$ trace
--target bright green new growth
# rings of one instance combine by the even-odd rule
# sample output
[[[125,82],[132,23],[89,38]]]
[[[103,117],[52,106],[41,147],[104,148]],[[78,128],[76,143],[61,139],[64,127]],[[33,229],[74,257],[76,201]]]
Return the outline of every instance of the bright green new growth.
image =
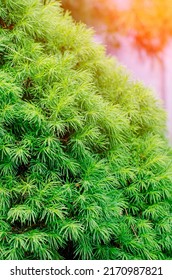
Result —
[[[131,82],[123,69],[113,60],[105,56],[103,48],[93,43],[91,31],[80,24],[75,24],[68,14],[64,14],[57,2],[33,0],[0,0],[0,202],[0,259],[143,259],[172,259],[172,219],[171,215],[172,189],[172,155],[164,136],[164,113],[149,90],[140,84]]]

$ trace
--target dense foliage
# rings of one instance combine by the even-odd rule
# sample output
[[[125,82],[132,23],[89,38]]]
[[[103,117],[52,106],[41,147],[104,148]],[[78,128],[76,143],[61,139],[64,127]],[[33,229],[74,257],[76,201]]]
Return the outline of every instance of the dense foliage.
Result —
[[[64,13],[57,1],[21,0],[0,0],[0,167],[0,259],[155,259],[170,259],[172,255],[172,220],[171,216],[172,184],[172,153],[165,139],[164,112],[150,91],[138,82],[132,82],[124,70],[112,59],[105,56],[103,48],[92,41],[92,32],[80,24],[75,24],[69,15]]]

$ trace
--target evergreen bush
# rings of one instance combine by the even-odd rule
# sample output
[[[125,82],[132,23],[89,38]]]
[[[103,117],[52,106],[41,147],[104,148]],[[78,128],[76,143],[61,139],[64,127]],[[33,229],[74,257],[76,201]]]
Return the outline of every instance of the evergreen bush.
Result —
[[[113,59],[106,56],[103,47],[96,44],[92,38],[92,31],[81,24],[74,23],[69,15],[62,10],[59,2],[32,0],[0,0],[0,203],[0,258],[5,260],[32,259],[48,260],[53,259],[170,259],[172,255],[172,219],[171,215],[172,185],[172,153],[165,137],[165,123],[164,112],[152,93],[140,83],[132,81],[124,69]]]

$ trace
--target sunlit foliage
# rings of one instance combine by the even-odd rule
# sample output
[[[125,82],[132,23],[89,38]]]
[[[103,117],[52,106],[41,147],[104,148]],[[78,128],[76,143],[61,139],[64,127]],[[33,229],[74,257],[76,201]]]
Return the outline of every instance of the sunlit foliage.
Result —
[[[81,24],[75,24],[70,16],[64,13],[57,1],[23,0],[0,0],[0,123],[0,258],[5,260],[26,259],[164,259],[172,257],[172,227],[171,211],[172,189],[172,153],[165,139],[164,113],[159,104],[150,91],[141,84],[132,82],[124,70],[113,59],[106,57],[104,49],[93,42],[91,30],[87,29]]]

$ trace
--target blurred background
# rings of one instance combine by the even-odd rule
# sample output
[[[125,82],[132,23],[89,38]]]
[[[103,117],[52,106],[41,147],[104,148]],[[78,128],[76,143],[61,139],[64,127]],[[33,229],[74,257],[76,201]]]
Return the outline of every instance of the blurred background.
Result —
[[[135,80],[142,80],[145,85],[149,86],[162,101],[167,113],[168,136],[172,144],[172,0],[87,0],[62,0],[62,5],[65,10],[69,10],[75,20],[84,22],[90,27],[95,28],[95,40],[106,45],[107,54],[115,55],[118,59],[132,74]]]

